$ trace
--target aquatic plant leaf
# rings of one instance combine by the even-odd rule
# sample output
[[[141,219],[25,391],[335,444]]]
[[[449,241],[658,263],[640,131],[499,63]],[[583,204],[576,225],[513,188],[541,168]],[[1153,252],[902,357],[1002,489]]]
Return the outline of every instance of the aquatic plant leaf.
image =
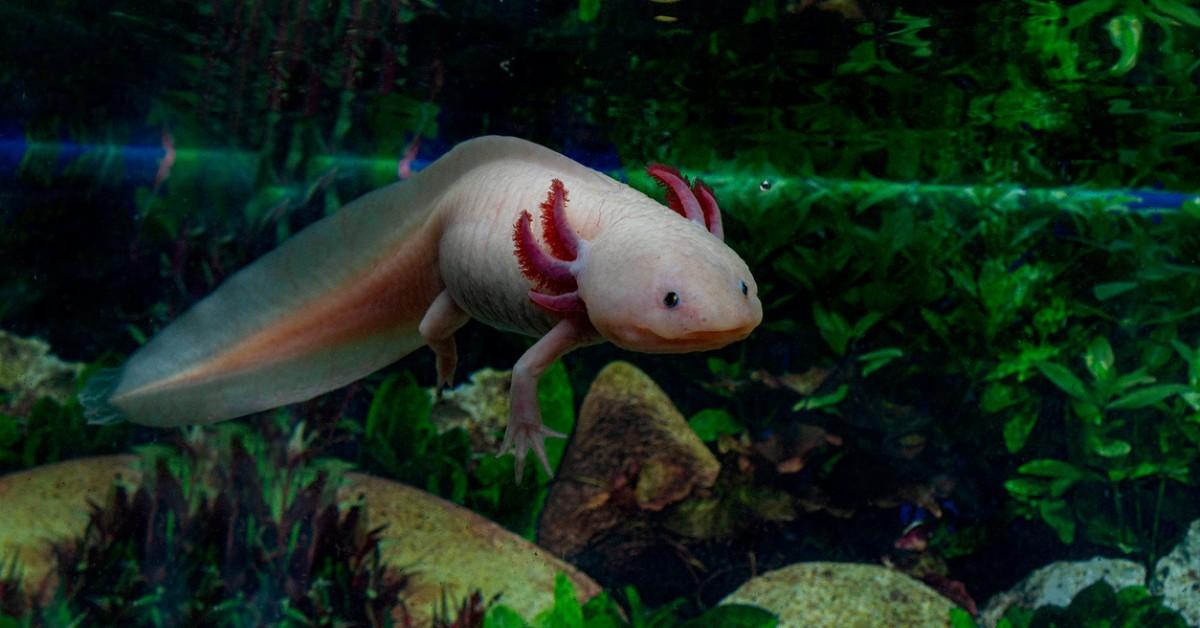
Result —
[[[538,615],[534,622],[537,626],[547,628],[575,628],[583,625],[583,610],[577,598],[574,586],[564,574],[560,573],[556,576],[554,591],[554,606],[544,611]]]
[[[1164,471],[1160,465],[1152,463],[1141,463],[1131,468],[1123,469],[1113,469],[1108,471],[1107,475],[1110,480],[1117,482],[1133,479],[1139,479],[1153,476]]]
[[[827,309],[815,301],[812,306],[813,318],[822,336],[837,355],[844,355],[847,344],[851,338],[851,328],[846,319],[836,312]]]
[[[1085,424],[1089,424],[1093,426],[1100,426],[1104,421],[1104,416],[1101,410],[1100,406],[1088,400],[1070,399],[1069,405],[1074,414]]]
[[[989,413],[995,413],[1010,407],[1028,398],[1028,394],[1022,389],[999,382],[992,382],[985,388],[980,400],[980,409]]]
[[[1110,379],[1115,359],[1112,348],[1106,337],[1098,336],[1091,341],[1084,356],[1085,366],[1097,382]]]
[[[1088,392],[1083,383],[1067,368],[1054,362],[1045,361],[1035,364],[1038,370],[1061,390],[1076,399],[1085,400],[1089,398]]]
[[[1031,475],[1056,478],[1062,478],[1075,480],[1096,479],[1094,474],[1068,462],[1054,459],[1040,459],[1027,462],[1018,468],[1019,472]]]
[[[688,420],[689,425],[696,433],[703,442],[712,442],[722,435],[736,435],[745,431],[745,427],[738,422],[730,413],[724,410],[711,408],[699,411]]]
[[[886,365],[897,358],[903,357],[904,353],[902,349],[891,347],[889,348],[881,349],[858,356],[858,361],[865,363],[862,368],[861,374],[865,377]]]
[[[525,628],[530,624],[527,624],[520,614],[511,608],[498,603],[490,608],[485,616],[483,624],[483,628]]]
[[[855,204],[855,213],[860,213],[869,208],[878,204],[886,202],[896,198],[905,192],[908,188],[905,186],[887,182],[879,182],[871,193]]]
[[[1122,439],[1108,438],[1097,435],[1093,433],[1085,440],[1089,450],[1099,456],[1106,458],[1119,458],[1128,455],[1132,449],[1130,443]]]
[[[1111,585],[1105,580],[1101,579],[1078,592],[1071,601],[1067,608],[1067,612],[1079,615],[1087,614],[1099,617],[1111,616],[1116,613],[1116,595]]]
[[[697,617],[681,624],[681,628],[703,628],[713,626],[719,626],[723,628],[773,628],[778,625],[779,619],[772,613],[762,608],[754,606],[741,604],[723,604],[710,609]]]
[[[433,429],[428,422],[432,404],[427,393],[416,384],[416,380],[411,373],[406,372],[389,376],[380,386],[372,399],[367,418],[365,431],[367,439],[375,439],[399,447],[410,447]]]
[[[568,373],[561,360],[555,360],[538,381],[538,396],[544,426],[564,434],[571,434],[575,422],[574,403],[574,394]],[[566,439],[550,439],[545,444],[547,455],[552,468],[557,468],[566,446]],[[539,477],[543,477],[544,471],[540,470],[540,465],[530,465],[539,469]]]
[[[21,435],[20,420],[16,417],[4,414],[0,414],[0,465],[17,459],[16,452],[9,450],[19,439]]]
[[[972,614],[963,608],[955,607],[950,610],[950,624],[951,628],[979,628]]]
[[[1093,293],[1096,298],[1101,301],[1106,301],[1131,290],[1138,286],[1138,282],[1120,281],[1118,282],[1113,282],[1097,284],[1093,287]]]
[[[776,0],[753,0],[747,4],[749,5],[743,17],[743,23],[750,24],[763,20],[774,20],[777,16]]]
[[[579,20],[585,23],[590,22],[595,20],[599,13],[602,5],[602,0],[579,0],[578,11]]]
[[[1023,448],[1037,422],[1038,414],[1030,409],[1016,414],[1006,421],[1003,428],[1003,434],[1006,450],[1010,453],[1016,453]]]
[[[997,624],[997,628],[1029,628],[1032,624],[1036,609],[1032,609],[1015,604],[1008,608],[1004,615]]]
[[[1115,76],[1123,76],[1132,70],[1136,65],[1140,48],[1143,27],[1141,21],[1135,16],[1124,14],[1110,19],[1106,26],[1111,42],[1119,51],[1119,58],[1108,71]]]
[[[859,44],[849,51],[847,60],[836,67],[837,75],[849,75],[866,73],[878,67],[887,72],[899,73],[899,69],[888,61],[879,57],[875,41],[869,40]]]
[[[1155,10],[1160,11],[1189,26],[1196,28],[1200,28],[1200,11],[1184,2],[1180,0],[1154,0],[1152,4]]]
[[[1053,529],[1064,544],[1071,544],[1074,540],[1077,526],[1073,513],[1065,501],[1061,499],[1047,499],[1039,502],[1038,511],[1042,519]]]
[[[824,395],[810,397],[797,402],[793,406],[793,411],[812,410],[834,406],[841,402],[846,396],[850,387],[846,384],[841,384],[834,392]]]
[[[1139,389],[1125,395],[1109,403],[1107,407],[1110,410],[1142,408],[1156,404],[1174,395],[1188,393],[1194,391],[1191,387],[1179,384],[1160,384]]]
[[[1144,368],[1139,368],[1136,370],[1118,377],[1115,382],[1115,389],[1118,391],[1124,391],[1129,388],[1136,386],[1155,383],[1156,378],[1146,372]]]

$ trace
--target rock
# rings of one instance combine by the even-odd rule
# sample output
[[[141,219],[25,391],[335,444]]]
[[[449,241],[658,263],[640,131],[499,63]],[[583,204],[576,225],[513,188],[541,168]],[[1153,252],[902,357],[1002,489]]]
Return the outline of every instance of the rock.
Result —
[[[86,527],[91,503],[102,504],[109,502],[116,482],[123,481],[135,486],[141,479],[136,456],[126,455],[77,459],[0,476],[0,564],[6,565],[14,558],[18,561],[18,573],[27,591],[35,591],[52,571],[56,562],[50,546],[81,535]]]
[[[1169,553],[1157,561],[1149,588],[1153,594],[1163,596],[1164,605],[1179,612],[1190,625],[1200,625],[1200,519],[1193,522],[1183,540]]]
[[[0,330],[0,392],[8,393],[9,399],[0,405],[0,412],[25,417],[33,403],[44,396],[62,403],[67,401],[74,395],[75,379],[84,365],[65,362],[52,355],[48,343],[37,338],[23,338]]]
[[[598,374],[583,401],[573,438],[565,450],[556,482],[551,486],[539,524],[538,542],[560,556],[574,557],[600,536],[621,536],[620,531],[645,528],[645,518],[691,495],[696,489],[711,487],[720,471],[720,464],[687,423],[662,389],[642,371],[627,362],[612,362]],[[617,551],[628,556],[629,545]]]
[[[365,500],[368,528],[386,525],[381,535],[381,551],[384,561],[411,574],[410,584],[403,597],[417,625],[426,625],[431,620],[434,607],[445,599],[454,604],[476,589],[481,590],[484,601],[500,594],[499,602],[530,618],[553,605],[554,580],[558,572],[565,572],[572,582],[581,601],[590,599],[602,589],[591,579],[552,554],[473,512],[432,495],[400,483],[359,473],[346,473],[346,484],[338,494],[341,501]]]
[[[1130,560],[1102,558],[1095,558],[1087,561],[1063,561],[1052,563],[1035,571],[1007,592],[997,594],[991,598],[980,615],[981,624],[989,628],[994,627],[1010,606],[1016,605],[1031,609],[1046,605],[1068,606],[1078,592],[1102,578],[1117,591],[1127,586],[1144,584],[1145,570],[1143,566]]]
[[[826,562],[798,563],[752,578],[724,599],[721,604],[750,604],[764,608],[779,616],[779,628],[802,627],[950,626],[950,611],[956,606],[922,583],[902,573],[878,565]]]
[[[486,601],[499,594],[500,601],[529,618],[553,605],[554,578],[561,570],[572,580],[581,600],[589,599],[601,590],[594,581],[544,550],[472,512],[406,485],[363,474],[347,473],[339,493],[340,501],[364,501],[369,529],[386,524],[381,536],[381,554],[386,563],[412,575],[404,600],[417,625],[429,624],[435,605],[445,599],[453,605],[478,588]],[[25,590],[35,591],[55,567],[51,544],[82,535],[88,522],[89,502],[108,503],[116,481],[137,485],[141,478],[137,456],[108,456],[74,460],[0,476],[0,560],[18,559]]]

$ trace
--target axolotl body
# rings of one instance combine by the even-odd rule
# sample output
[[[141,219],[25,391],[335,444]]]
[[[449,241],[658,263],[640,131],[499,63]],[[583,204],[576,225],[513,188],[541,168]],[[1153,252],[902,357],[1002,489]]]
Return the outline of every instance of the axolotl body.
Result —
[[[464,142],[409,180],[372,191],[305,229],[233,276],[140,348],[121,369],[93,378],[80,396],[93,423],[122,419],[162,426],[219,421],[310,398],[362,378],[426,344],[435,352],[439,386],[450,385],[457,363],[454,333],[472,317],[495,328],[539,337],[512,370],[510,419],[501,451],[516,454],[518,476],[526,454],[533,450],[549,473],[542,441],[557,434],[542,426],[536,392],[537,379],[553,361],[574,348],[604,341],[638,352],[686,352],[718,348],[746,337],[762,320],[757,288],[747,265],[723,241],[719,209],[711,191],[699,181],[691,183],[673,169],[652,165],[648,172],[665,186],[668,208],[636,190],[539,145],[509,137],[484,137]],[[532,210],[540,214],[541,240],[537,239]]]

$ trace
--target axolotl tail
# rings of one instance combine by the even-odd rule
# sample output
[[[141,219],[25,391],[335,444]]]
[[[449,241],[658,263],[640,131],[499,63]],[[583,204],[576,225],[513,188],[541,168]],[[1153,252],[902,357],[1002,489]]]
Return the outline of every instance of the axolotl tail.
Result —
[[[103,423],[124,419],[155,426],[214,422],[304,400],[359,379],[424,345],[417,328],[422,316],[442,288],[436,269],[436,207],[439,195],[437,180],[419,177],[372,192],[303,231],[235,275],[139,349],[121,369],[95,375],[79,396],[90,422]]]

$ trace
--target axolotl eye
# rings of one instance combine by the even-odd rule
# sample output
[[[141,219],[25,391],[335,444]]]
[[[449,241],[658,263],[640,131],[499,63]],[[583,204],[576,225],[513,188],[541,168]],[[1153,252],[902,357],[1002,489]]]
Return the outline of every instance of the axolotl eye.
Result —
[[[673,291],[668,291],[665,295],[663,299],[663,304],[668,308],[672,308],[676,307],[679,303],[680,299],[677,293]]]
[[[748,287],[745,281],[744,280],[740,282],[740,285],[741,291],[744,296],[748,296]]]

